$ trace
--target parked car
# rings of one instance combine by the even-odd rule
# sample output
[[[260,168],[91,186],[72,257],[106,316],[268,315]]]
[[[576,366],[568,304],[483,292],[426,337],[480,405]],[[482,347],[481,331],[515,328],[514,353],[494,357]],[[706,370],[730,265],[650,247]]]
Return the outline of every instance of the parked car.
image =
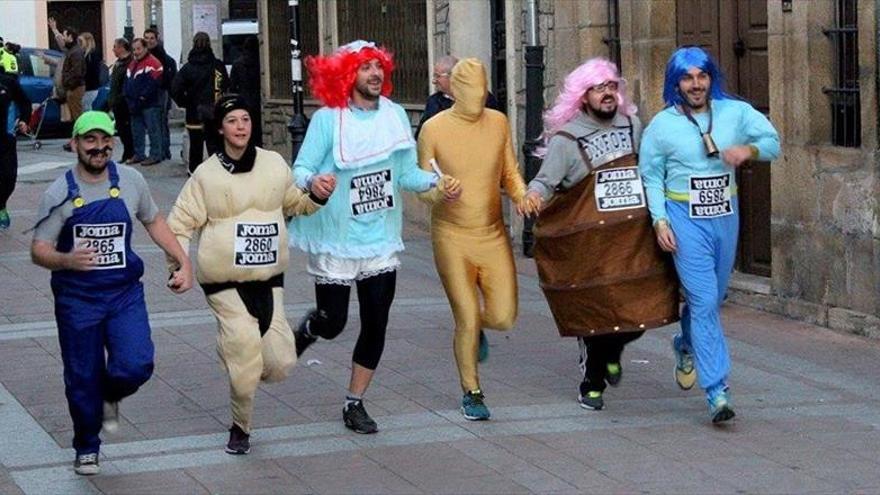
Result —
[[[24,91],[31,101],[35,111],[39,111],[39,107],[45,103],[42,127],[39,137],[68,136],[71,130],[72,122],[63,123],[60,119],[60,108],[58,103],[50,98],[52,94],[54,85],[54,75],[57,65],[48,64],[43,58],[42,54],[61,61],[62,55],[61,51],[29,47],[22,47],[17,55],[20,75],[19,80]],[[109,91],[109,84],[101,87],[91,109],[102,109],[106,102]]]

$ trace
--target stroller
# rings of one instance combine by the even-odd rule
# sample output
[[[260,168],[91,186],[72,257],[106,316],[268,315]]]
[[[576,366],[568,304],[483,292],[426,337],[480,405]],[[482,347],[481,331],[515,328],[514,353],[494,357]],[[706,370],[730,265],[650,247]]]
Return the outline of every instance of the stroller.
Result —
[[[31,132],[24,135],[30,138],[29,144],[34,150],[38,150],[42,147],[42,143],[38,138],[43,124],[48,104],[52,99],[51,96],[45,99],[32,113],[28,125]]]

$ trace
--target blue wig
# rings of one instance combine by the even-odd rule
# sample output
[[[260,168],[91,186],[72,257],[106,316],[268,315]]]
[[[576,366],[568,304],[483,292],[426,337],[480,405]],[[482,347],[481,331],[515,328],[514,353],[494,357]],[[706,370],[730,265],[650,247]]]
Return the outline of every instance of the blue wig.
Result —
[[[708,74],[711,79],[711,85],[709,89],[709,95],[711,100],[736,99],[724,90],[725,83],[724,78],[716,63],[708,52],[697,46],[685,46],[677,49],[671,56],[666,67],[663,97],[666,106],[681,105],[687,103],[679,90],[679,82],[689,69],[696,67]]]

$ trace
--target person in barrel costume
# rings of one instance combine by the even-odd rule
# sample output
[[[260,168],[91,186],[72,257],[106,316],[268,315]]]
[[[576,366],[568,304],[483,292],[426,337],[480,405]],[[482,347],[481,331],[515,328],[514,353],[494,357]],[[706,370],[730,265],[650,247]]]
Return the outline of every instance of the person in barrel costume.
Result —
[[[561,335],[578,337],[583,380],[579,389],[579,404],[586,409],[601,410],[604,406],[603,393],[607,384],[617,386],[622,376],[621,356],[625,345],[641,336],[645,330],[678,321],[678,288],[671,262],[654,243],[645,195],[635,156],[642,128],[634,107],[626,97],[626,82],[620,77],[616,65],[602,58],[594,58],[581,65],[566,77],[563,89],[544,118],[547,143],[541,170],[529,184],[528,198],[543,204],[535,226],[535,256],[541,285]]]

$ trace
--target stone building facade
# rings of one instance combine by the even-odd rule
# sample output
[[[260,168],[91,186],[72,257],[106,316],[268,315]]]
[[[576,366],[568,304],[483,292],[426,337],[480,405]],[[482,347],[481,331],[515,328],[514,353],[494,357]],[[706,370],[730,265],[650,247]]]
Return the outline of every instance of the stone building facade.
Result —
[[[587,58],[600,55],[619,62],[640,116],[645,123],[664,106],[661,98],[666,60],[679,44],[698,44],[710,50],[725,71],[729,88],[765,111],[780,133],[783,153],[773,164],[751,164],[740,175],[743,211],[740,259],[730,294],[731,300],[838,329],[880,337],[880,158],[878,154],[878,0],[765,1],[738,0],[537,0],[538,43],[544,47],[544,106],[551,105],[562,77]],[[525,140],[525,80],[524,53],[529,2],[525,0],[424,0],[426,33],[424,44],[430,62],[442,55],[479,56],[491,69],[492,89],[503,95],[518,151]],[[266,101],[266,142],[289,155],[289,137],[286,129],[291,101],[283,96]],[[330,51],[340,44],[337,0],[316,1],[319,24],[315,44],[321,51]],[[427,223],[427,210],[411,201],[407,216]],[[515,217],[509,219],[513,239],[518,240],[521,224]],[[421,108],[414,102],[406,106],[415,120]],[[425,98],[431,92],[429,71],[423,81]],[[264,58],[268,58],[267,38],[275,33],[264,30]],[[270,0],[259,1],[264,13]]]

